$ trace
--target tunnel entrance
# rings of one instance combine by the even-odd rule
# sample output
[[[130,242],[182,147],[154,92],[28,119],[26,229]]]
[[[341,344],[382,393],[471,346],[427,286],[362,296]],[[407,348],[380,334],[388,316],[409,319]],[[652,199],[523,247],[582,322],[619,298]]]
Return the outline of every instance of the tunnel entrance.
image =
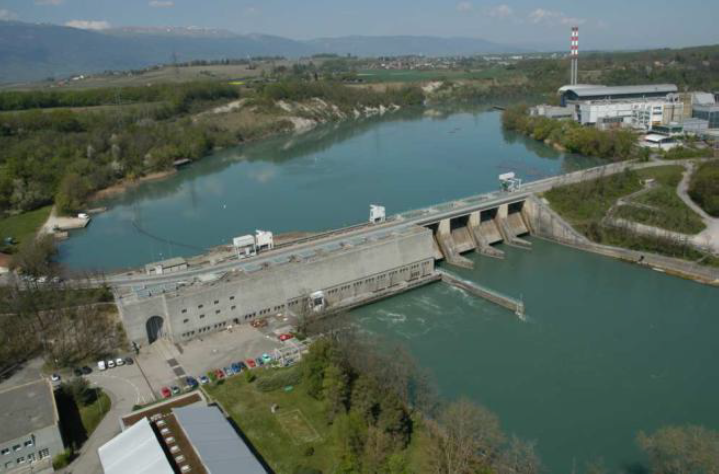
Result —
[[[146,328],[148,340],[150,344],[154,343],[159,338],[163,337],[163,329],[164,321],[162,317],[158,316],[153,316],[147,320],[146,324]]]

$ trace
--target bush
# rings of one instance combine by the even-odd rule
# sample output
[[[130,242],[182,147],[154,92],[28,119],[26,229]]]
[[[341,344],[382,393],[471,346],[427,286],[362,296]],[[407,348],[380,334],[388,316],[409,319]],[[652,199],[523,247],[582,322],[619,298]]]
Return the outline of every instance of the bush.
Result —
[[[705,212],[715,217],[719,217],[719,162],[713,161],[702,164],[695,172],[690,181],[689,194],[692,199],[703,208]]]
[[[256,376],[254,372],[248,369],[244,371],[246,383],[253,383],[256,378]]]
[[[62,469],[66,467],[71,463],[75,456],[74,452],[70,449],[66,449],[64,452],[59,454],[54,457],[52,463],[55,470]]]
[[[257,383],[257,389],[264,392],[268,392],[280,389],[287,386],[298,385],[302,380],[302,373],[299,369],[295,367],[296,368],[284,369],[279,370],[260,379]]]

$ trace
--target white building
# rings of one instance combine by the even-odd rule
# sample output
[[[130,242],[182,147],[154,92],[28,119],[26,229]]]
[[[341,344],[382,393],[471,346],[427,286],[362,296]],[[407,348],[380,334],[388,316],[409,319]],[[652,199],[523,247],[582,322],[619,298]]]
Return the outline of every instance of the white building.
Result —
[[[564,86],[559,91],[562,97],[562,106],[574,108],[574,119],[583,125],[589,125],[604,128],[621,127],[647,131],[654,126],[682,120],[684,105],[678,97],[676,85],[657,85],[612,87],[588,85],[577,86]]]
[[[674,138],[665,135],[655,134],[649,134],[645,135],[639,145],[647,148],[658,149],[665,151],[671,150],[679,145]]]

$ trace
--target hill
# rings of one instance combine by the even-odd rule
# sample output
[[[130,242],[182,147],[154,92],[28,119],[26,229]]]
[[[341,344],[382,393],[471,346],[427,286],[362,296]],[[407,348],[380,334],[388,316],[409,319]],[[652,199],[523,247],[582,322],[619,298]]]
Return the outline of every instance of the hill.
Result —
[[[209,60],[263,56],[298,57],[321,53],[364,56],[423,54],[430,56],[509,52],[516,52],[517,48],[472,38],[442,38],[423,36],[353,36],[299,41],[275,36],[258,34],[242,35],[224,30],[192,28],[122,28],[99,31],[90,31],[55,25],[0,21],[0,83],[37,81],[50,77],[63,77],[75,74],[94,73],[110,70],[138,69],[157,64],[169,63],[174,54],[180,62],[202,59]]]

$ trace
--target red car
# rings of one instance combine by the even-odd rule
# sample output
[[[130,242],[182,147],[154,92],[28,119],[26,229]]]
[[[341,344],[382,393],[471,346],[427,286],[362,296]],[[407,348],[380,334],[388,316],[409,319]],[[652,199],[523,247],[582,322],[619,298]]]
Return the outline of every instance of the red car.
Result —
[[[215,375],[218,380],[226,378],[224,373],[221,369],[217,369],[214,373]]]
[[[248,367],[251,368],[251,369],[256,367],[256,362],[252,359],[247,359],[246,362],[245,362]]]
[[[286,341],[293,338],[294,337],[292,334],[284,333],[286,334],[282,334],[278,337],[280,341]]]
[[[171,396],[171,390],[167,387],[162,387],[161,392],[162,397],[165,398],[170,398]]]

